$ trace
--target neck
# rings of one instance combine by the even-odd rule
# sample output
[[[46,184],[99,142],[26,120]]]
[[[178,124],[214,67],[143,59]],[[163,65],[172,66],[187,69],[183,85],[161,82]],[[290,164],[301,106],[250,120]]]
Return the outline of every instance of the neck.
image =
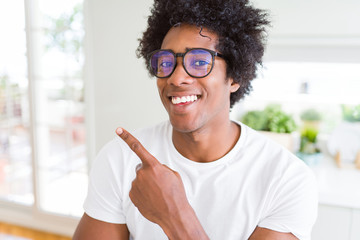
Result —
[[[229,120],[221,125],[216,126],[216,128],[208,129],[202,129],[194,132],[186,133],[179,132],[173,129],[173,134],[172,139],[175,147],[180,154],[189,159],[198,162],[211,162],[219,159],[224,156],[234,147],[240,136],[240,127],[235,123]]]

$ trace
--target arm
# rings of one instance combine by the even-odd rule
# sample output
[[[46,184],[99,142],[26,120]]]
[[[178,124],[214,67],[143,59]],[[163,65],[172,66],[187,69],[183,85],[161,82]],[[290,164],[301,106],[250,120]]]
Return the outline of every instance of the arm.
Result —
[[[252,234],[249,239],[250,240],[299,240],[291,233],[285,233],[279,232],[265,228],[257,227]]]
[[[132,183],[132,187],[129,194],[130,198],[133,203],[144,217],[160,226],[168,237],[173,240],[179,239],[183,240],[188,239],[194,239],[198,240],[205,239],[209,239],[199,221],[193,209],[188,202],[182,180],[179,174],[161,163],[144,148],[138,140],[125,130],[119,128],[116,132],[128,145],[131,149],[140,159],[142,163],[136,170],[136,177]]]
[[[129,232],[127,228],[126,224],[114,224],[101,221],[95,219],[90,217],[85,213],[81,219],[73,236],[73,240],[105,240],[103,239],[112,240],[129,240]]]

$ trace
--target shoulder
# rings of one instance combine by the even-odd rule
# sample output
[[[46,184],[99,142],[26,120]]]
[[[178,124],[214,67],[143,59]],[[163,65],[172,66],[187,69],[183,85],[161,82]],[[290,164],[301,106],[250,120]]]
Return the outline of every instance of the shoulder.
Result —
[[[255,165],[259,171],[262,171],[263,177],[267,177],[281,181],[286,181],[290,179],[300,181],[306,181],[314,183],[316,182],[314,175],[310,168],[301,160],[283,146],[253,129],[239,122],[241,126],[244,139],[244,144],[243,148],[247,151],[246,155],[251,159],[251,165]]]
[[[305,163],[284,147],[267,137],[241,123],[244,134],[244,147],[247,151],[246,156],[251,159],[249,167],[261,177],[257,180],[267,188],[266,197],[267,200],[263,212],[263,219],[260,221],[259,226],[276,231],[283,232],[291,232],[300,239],[306,239],[310,236],[311,230],[316,218],[317,212],[318,193],[317,192],[317,182],[314,173]]]

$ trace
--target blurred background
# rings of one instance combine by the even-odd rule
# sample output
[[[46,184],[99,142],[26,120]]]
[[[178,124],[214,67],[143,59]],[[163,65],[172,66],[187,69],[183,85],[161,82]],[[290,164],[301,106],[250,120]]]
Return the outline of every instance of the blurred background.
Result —
[[[71,236],[83,211],[82,206],[87,190],[87,177],[93,159],[104,144],[115,137],[114,130],[119,126],[132,130],[148,126],[167,119],[167,115],[158,97],[155,80],[149,77],[142,59],[136,59],[135,52],[138,44],[137,40],[145,29],[152,0],[127,1],[123,0],[20,0],[10,1],[0,0],[0,222],[8,223],[64,235]],[[302,1],[284,0],[253,0],[254,6],[269,10],[272,27],[268,29],[268,40],[263,66],[259,68],[258,77],[253,82],[253,92],[233,107],[230,118],[245,123],[283,145],[306,162],[318,178],[319,192],[319,216],[313,231],[313,240],[351,240],[360,239],[360,29],[360,2],[355,0],[306,0]]]

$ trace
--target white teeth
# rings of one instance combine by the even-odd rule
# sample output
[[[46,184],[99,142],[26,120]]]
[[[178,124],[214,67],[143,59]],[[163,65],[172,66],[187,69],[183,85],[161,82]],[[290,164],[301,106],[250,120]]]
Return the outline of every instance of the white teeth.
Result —
[[[197,95],[189,95],[191,96],[176,97],[172,97],[171,100],[173,104],[185,103],[189,102],[193,102],[197,100]]]

